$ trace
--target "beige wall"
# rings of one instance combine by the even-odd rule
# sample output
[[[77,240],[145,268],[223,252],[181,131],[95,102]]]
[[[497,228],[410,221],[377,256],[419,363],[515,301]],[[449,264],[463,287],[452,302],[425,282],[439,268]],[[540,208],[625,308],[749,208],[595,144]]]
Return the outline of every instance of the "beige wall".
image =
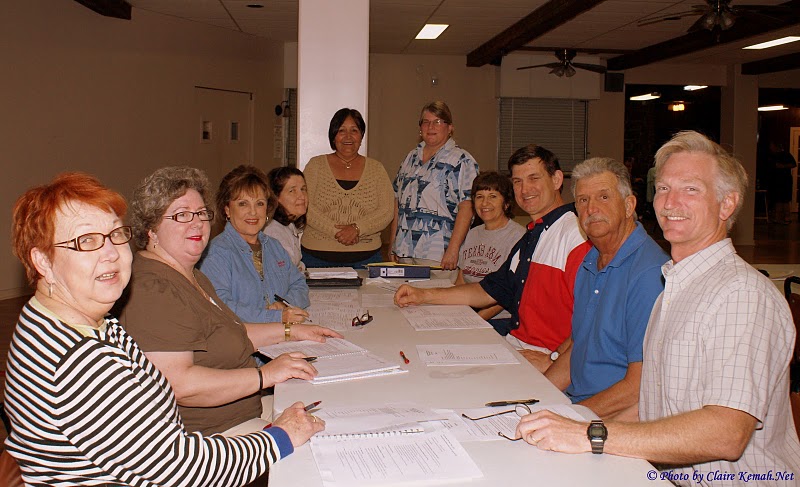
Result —
[[[9,242],[10,210],[15,199],[28,187],[48,181],[57,173],[70,170],[88,171],[129,198],[136,183],[156,168],[170,164],[191,164],[198,138],[199,121],[194,113],[194,85],[255,92],[255,127],[254,162],[264,168],[272,167],[272,107],[282,99],[283,75],[283,46],[218,28],[134,9],[132,22],[103,17],[72,1],[28,0],[21,2],[4,2],[0,10],[0,47],[5,68],[0,79],[0,106],[4,108],[0,123],[3,143],[0,159],[3,174],[0,191],[0,299],[27,291],[21,267],[11,254]]]
[[[383,163],[391,178],[395,175],[403,159],[418,142],[419,128],[417,124],[421,107],[429,101],[444,100],[452,110],[456,142],[474,156],[483,170],[496,168],[497,113],[496,90],[496,68],[487,66],[480,68],[466,68],[465,56],[440,56],[372,54],[370,58],[369,111],[367,120],[369,136],[369,155]],[[437,76],[438,86],[431,86],[431,76]]]

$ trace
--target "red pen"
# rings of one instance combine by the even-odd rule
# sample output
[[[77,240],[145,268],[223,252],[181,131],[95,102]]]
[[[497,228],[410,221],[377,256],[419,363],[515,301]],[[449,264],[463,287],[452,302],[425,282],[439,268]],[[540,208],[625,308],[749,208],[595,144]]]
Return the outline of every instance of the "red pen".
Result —
[[[406,356],[403,351],[400,351],[399,353],[403,360],[405,364],[409,364],[410,362],[408,358]]]

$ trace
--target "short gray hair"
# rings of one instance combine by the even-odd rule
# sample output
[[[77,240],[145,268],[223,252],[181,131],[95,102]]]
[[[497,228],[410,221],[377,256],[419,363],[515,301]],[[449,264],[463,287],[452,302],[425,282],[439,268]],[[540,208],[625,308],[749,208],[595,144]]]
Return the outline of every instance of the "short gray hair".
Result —
[[[739,194],[739,200],[737,205],[726,224],[727,231],[731,229],[743,205],[744,198],[748,185],[748,176],[740,161],[719,145],[705,136],[695,131],[681,131],[675,135],[658,150],[655,156],[656,180],[660,177],[663,166],[672,155],[684,152],[692,152],[708,155],[717,162],[718,174],[715,183],[717,198],[720,202],[729,194],[735,192]]]
[[[573,198],[576,198],[576,192],[577,182],[582,179],[600,174],[604,172],[609,172],[616,177],[618,190],[623,199],[633,194],[630,178],[630,174],[626,166],[612,158],[602,157],[594,157],[586,160],[576,166],[572,172],[572,190]]]
[[[157,230],[168,207],[177,199],[185,194],[190,189],[196,190],[205,202],[209,187],[209,182],[205,173],[201,170],[185,166],[171,166],[158,169],[144,179],[134,192],[131,207],[130,221],[133,231],[133,238],[138,247],[144,249],[149,241],[148,231]]]

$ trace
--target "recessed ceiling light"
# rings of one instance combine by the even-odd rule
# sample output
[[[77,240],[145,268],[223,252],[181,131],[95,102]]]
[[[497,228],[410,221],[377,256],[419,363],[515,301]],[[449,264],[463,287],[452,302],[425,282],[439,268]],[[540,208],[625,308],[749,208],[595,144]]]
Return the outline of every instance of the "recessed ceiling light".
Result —
[[[747,46],[742,49],[764,49],[773,47],[793,42],[800,40],[800,37],[796,36],[789,36],[778,39],[748,46]]]
[[[247,7],[250,8],[256,9],[265,7],[261,4],[248,4]]]
[[[687,85],[682,88],[686,91],[694,91],[703,89],[707,88],[707,85]]]
[[[642,95],[630,97],[629,100],[634,101],[645,101],[657,99],[661,97],[661,94],[656,92],[652,92],[654,93],[650,93]]]
[[[758,111],[773,111],[786,110],[789,108],[782,105],[769,105],[771,106],[766,106],[758,107]]]
[[[420,31],[414,39],[435,39],[439,37],[449,26],[449,24],[426,24]]]

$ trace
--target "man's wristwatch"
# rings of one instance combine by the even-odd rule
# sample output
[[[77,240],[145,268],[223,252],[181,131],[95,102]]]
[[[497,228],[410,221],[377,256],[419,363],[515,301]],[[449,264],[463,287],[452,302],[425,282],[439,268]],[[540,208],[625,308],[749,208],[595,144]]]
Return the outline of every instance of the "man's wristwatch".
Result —
[[[604,444],[608,436],[608,431],[602,420],[592,420],[587,430],[587,435],[591,445],[593,454],[603,454]]]
[[[552,362],[556,361],[560,355],[561,354],[557,351],[553,351],[552,353],[551,351],[550,358]]]

